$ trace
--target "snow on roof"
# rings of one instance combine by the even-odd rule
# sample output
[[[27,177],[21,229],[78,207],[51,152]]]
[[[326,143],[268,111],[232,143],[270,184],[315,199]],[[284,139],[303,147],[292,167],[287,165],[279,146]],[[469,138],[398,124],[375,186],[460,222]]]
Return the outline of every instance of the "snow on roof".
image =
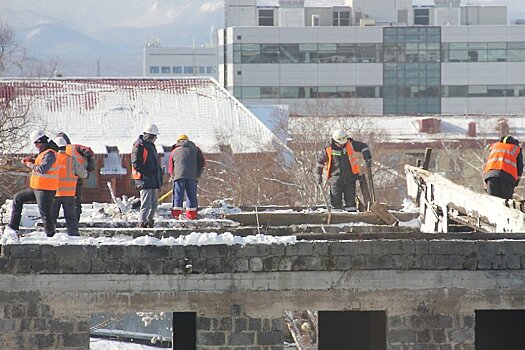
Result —
[[[342,117],[290,117],[289,130],[292,138],[296,135],[303,138],[305,134],[315,135],[324,134],[328,140],[333,130],[337,128],[344,128],[352,137],[352,131],[358,128],[360,133],[384,131],[388,134],[389,139],[383,141],[416,142],[427,142],[437,140],[486,139],[491,140],[499,138],[499,130],[502,126],[501,122],[505,119],[509,128],[509,133],[522,141],[525,139],[525,115],[467,115],[456,116],[446,115],[429,115],[427,116],[364,116]],[[421,131],[421,123],[431,118],[439,120],[439,131],[431,133]],[[475,122],[476,137],[470,137],[467,133],[471,122]],[[309,132],[305,132],[309,127],[313,129]]]
[[[217,153],[220,145],[229,145],[234,153],[247,153],[271,151],[276,144],[285,147],[279,139],[259,120],[227,91],[212,78],[160,78],[159,79],[145,78],[103,78],[85,79],[81,78],[44,80],[40,79],[0,79],[0,101],[7,102],[15,108],[29,103],[31,117],[43,126],[48,136],[53,137],[60,131],[66,132],[72,142],[89,146],[97,153],[107,153],[106,146],[117,146],[120,153],[129,153],[133,143],[142,132],[144,125],[155,122],[159,128],[159,135],[156,144],[161,152],[163,146],[172,146],[180,134],[186,134],[206,153]]]

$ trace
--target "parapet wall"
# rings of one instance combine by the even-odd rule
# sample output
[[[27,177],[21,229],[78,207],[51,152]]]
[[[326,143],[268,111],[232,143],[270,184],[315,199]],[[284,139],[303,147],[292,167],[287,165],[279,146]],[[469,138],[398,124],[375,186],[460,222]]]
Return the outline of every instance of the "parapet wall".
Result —
[[[386,339],[388,349],[420,348],[439,349],[474,349],[475,310],[525,309],[525,240],[458,240],[451,237],[437,240],[392,239],[327,242],[298,242],[292,245],[124,246],[74,246],[10,245],[1,247],[0,270],[0,349],[89,349],[89,314],[97,312],[128,313],[142,311],[188,311],[197,313],[197,349],[211,350],[228,349],[269,350],[282,349],[283,331],[281,321],[284,310],[364,311],[381,310],[387,314]]]

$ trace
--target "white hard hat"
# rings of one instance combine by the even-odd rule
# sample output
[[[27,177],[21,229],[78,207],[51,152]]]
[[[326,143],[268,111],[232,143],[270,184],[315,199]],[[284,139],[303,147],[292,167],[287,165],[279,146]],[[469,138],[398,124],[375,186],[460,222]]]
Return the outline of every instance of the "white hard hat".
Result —
[[[155,135],[159,135],[158,128],[156,124],[149,124],[145,126],[143,130],[144,133],[147,133]]]
[[[44,136],[45,136],[45,134],[43,130],[39,129],[40,130],[36,130],[32,132],[31,131],[30,137],[30,141],[34,143]]]
[[[59,147],[65,147],[67,146],[67,142],[66,141],[63,137],[58,137],[54,139],[55,144]]]
[[[332,133],[332,139],[336,142],[340,144],[342,144],[346,143],[348,138],[347,137],[346,132],[340,129],[336,130]]]

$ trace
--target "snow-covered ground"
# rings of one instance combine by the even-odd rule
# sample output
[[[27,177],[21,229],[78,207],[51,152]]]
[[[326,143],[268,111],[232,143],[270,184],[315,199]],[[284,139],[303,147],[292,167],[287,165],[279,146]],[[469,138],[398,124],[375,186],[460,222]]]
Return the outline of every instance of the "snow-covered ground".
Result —
[[[40,221],[40,216],[36,204],[26,204],[23,209],[21,225],[21,232],[23,236],[17,239],[3,231],[10,217],[12,201],[8,199],[0,208],[3,213],[0,217],[1,231],[0,244],[36,244],[59,245],[149,245],[200,245],[223,244],[231,245],[236,244],[244,245],[249,244],[292,244],[296,242],[296,236],[281,237],[260,234],[244,237],[235,236],[232,232],[218,233],[213,230],[217,223],[222,227],[236,227],[240,225],[230,220],[218,219],[221,214],[241,212],[239,208],[229,206],[225,201],[219,201],[215,207],[205,208],[199,211],[199,219],[195,221],[176,220],[170,217],[171,203],[161,204],[157,210],[156,225],[173,228],[196,225],[210,228],[210,232],[195,232],[176,238],[172,237],[158,238],[146,235],[134,238],[129,235],[117,235],[113,237],[88,237],[84,236],[76,237],[69,236],[65,233],[65,229],[58,229],[54,237],[48,238],[37,225]],[[80,224],[91,225],[96,223],[105,227],[115,227],[138,222],[139,211],[132,206],[133,198],[117,198],[117,203],[98,203],[84,204]],[[411,212],[419,211],[410,200],[404,199],[402,211]],[[400,223],[401,226],[419,227],[420,222],[416,219],[408,222]],[[289,210],[275,210],[275,212],[282,212],[293,211]],[[362,223],[355,223],[355,225],[367,225]],[[63,222],[63,218],[59,218],[59,222]],[[317,209],[321,211],[326,209]]]

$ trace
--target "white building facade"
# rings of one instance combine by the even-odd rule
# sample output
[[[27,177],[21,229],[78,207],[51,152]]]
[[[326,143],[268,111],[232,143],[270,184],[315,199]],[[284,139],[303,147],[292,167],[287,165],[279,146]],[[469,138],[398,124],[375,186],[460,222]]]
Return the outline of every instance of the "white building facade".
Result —
[[[161,78],[191,76],[206,76],[218,79],[217,69],[218,65],[218,50],[217,46],[213,47],[163,47],[157,44],[147,44],[143,49],[143,76]]]
[[[436,0],[434,6],[412,6],[411,1],[349,0],[342,6],[308,8],[302,0],[284,0],[272,5],[257,6],[256,0],[231,0],[226,2],[226,29],[219,31],[219,82],[244,103],[252,105],[285,104],[290,106],[290,110],[301,114],[312,101],[324,99],[334,106],[344,107],[350,101],[364,114],[406,114],[525,113],[525,26],[507,26],[506,8],[502,6],[479,7],[473,6],[460,7],[458,0]]]

